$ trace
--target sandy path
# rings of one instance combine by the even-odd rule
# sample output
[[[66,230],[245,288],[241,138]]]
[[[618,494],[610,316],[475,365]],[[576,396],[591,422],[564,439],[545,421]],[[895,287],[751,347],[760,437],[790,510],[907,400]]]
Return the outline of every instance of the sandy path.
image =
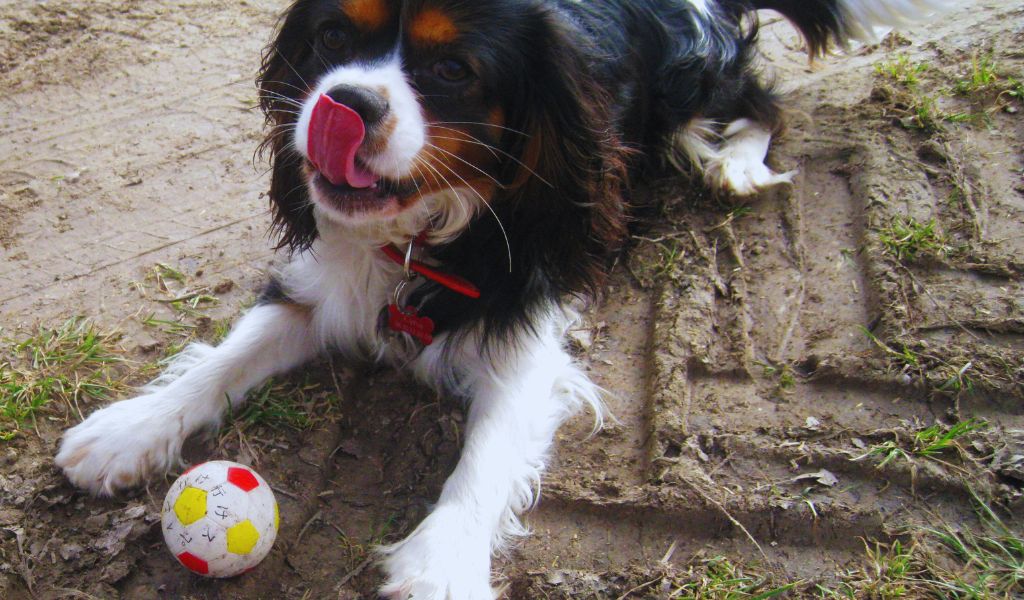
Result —
[[[717,554],[759,565],[783,580],[830,581],[863,562],[863,539],[887,540],[902,526],[935,518],[971,523],[970,489],[980,490],[1020,517],[1024,469],[997,456],[1024,455],[1024,358],[1021,256],[1024,251],[1024,127],[1015,112],[993,112],[988,125],[946,124],[935,134],[898,126],[902,113],[873,66],[903,54],[929,65],[925,85],[948,89],[978,52],[991,50],[1007,71],[1022,74],[1024,10],[998,0],[981,0],[942,22],[878,47],[808,67],[788,26],[775,21],[763,30],[765,50],[793,109],[789,132],[772,150],[773,165],[802,171],[795,187],[764,194],[743,211],[711,201],[679,177],[660,181],[652,188],[669,206],[650,234],[616,270],[603,303],[591,312],[579,352],[621,422],[591,439],[586,417],[567,426],[539,508],[528,519],[537,533],[500,561],[512,598],[615,598],[647,582],[687,581],[686,566]],[[9,337],[80,314],[125,332],[120,344],[130,357],[147,363],[180,339],[141,322],[147,316],[197,322],[172,310],[153,275],[159,263],[182,272],[190,289],[217,290],[218,302],[201,308],[213,321],[233,315],[254,294],[271,259],[264,167],[252,158],[263,131],[252,82],[281,3],[268,1],[0,2],[0,328]],[[0,597],[51,597],[84,592],[103,598],[361,597],[379,584],[379,573],[364,563],[367,547],[415,527],[457,458],[462,424],[461,407],[389,374],[346,369],[324,362],[292,378],[287,398],[313,410],[316,418],[302,431],[238,425],[188,449],[192,459],[211,455],[253,462],[282,492],[282,539],[262,568],[236,581],[210,582],[189,577],[169,560],[153,522],[166,481],[125,499],[87,499],[68,487],[50,462],[65,416],[57,411],[0,451]],[[896,463],[880,471],[871,460],[850,460],[875,444],[911,437],[922,426],[976,416],[993,424],[960,463],[980,470],[967,478],[932,461]],[[960,250],[940,260],[901,266],[886,254],[879,234],[900,214],[935,223]],[[940,391],[944,378],[969,362],[973,393]],[[958,172],[978,202],[972,213],[952,200]],[[918,351],[923,364],[911,369],[880,348]],[[964,100],[944,94],[939,101],[946,111],[969,109]],[[630,597],[665,597],[653,584]]]

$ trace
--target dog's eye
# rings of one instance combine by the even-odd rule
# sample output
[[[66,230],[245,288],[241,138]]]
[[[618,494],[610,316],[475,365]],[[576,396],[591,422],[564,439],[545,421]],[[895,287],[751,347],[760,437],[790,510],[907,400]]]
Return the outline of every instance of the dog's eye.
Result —
[[[321,36],[321,41],[324,47],[331,50],[338,50],[344,47],[346,40],[344,32],[337,28],[332,27],[322,31]]]
[[[471,74],[470,67],[463,62],[453,59],[444,59],[434,63],[432,70],[437,77],[449,82],[459,82],[468,78]]]

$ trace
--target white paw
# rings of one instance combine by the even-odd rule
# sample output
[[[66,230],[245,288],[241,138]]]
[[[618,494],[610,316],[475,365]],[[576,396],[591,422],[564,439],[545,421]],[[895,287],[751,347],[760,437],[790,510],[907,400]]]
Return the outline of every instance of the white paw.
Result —
[[[379,550],[383,557],[382,566],[388,577],[387,582],[380,590],[381,595],[392,600],[492,600],[496,596],[490,585],[490,539],[484,531],[489,528],[471,523],[469,516],[449,508],[439,508],[431,514],[404,540]]]
[[[797,172],[793,171],[779,174],[775,173],[760,161],[752,161],[744,157],[735,158],[725,157],[721,162],[713,165],[707,170],[707,177],[709,185],[714,189],[742,196],[752,195],[766,188],[786,183],[791,183]]]
[[[743,118],[730,123],[722,133],[724,140],[715,155],[709,158],[705,165],[705,177],[709,186],[716,190],[742,196],[751,195],[765,188],[791,182],[797,171],[792,171],[780,174],[775,173],[764,164],[771,139],[771,133],[765,126],[755,121]]]
[[[129,400],[117,402],[90,415],[85,421],[66,432],[55,461],[72,483],[97,495],[111,495],[118,490],[139,485],[150,475],[156,472],[165,472],[180,463],[180,448],[187,434],[184,413],[173,399],[158,391]]]

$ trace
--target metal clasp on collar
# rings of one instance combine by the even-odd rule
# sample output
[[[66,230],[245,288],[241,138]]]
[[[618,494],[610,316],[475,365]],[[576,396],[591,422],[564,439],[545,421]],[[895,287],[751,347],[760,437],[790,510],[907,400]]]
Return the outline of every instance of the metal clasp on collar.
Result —
[[[393,293],[393,304],[398,307],[403,307],[402,298],[402,293],[410,282],[416,279],[417,275],[411,268],[412,262],[412,256],[416,239],[412,239],[409,243],[404,256],[403,273],[403,277],[398,283]]]

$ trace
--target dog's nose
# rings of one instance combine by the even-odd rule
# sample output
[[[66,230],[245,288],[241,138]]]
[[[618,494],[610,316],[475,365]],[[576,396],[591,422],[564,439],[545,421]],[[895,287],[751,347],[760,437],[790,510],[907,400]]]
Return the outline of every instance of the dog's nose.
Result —
[[[335,101],[348,107],[357,113],[362,119],[367,129],[383,120],[389,110],[389,105],[386,99],[379,94],[365,87],[342,84],[334,87],[327,91],[326,95]]]

